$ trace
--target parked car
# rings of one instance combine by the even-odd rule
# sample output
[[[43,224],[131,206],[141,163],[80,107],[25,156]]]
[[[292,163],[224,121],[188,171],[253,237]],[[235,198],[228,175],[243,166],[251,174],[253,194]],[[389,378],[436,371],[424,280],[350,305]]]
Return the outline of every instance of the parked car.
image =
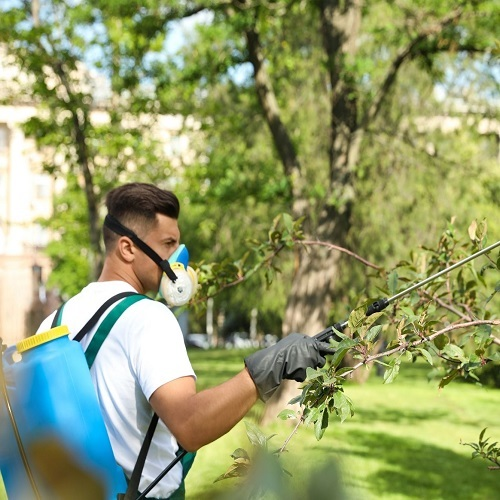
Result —
[[[224,345],[226,349],[242,349],[254,347],[258,347],[258,342],[254,341],[249,338],[249,333],[245,332],[234,332],[229,335],[226,339]]]
[[[203,349],[209,349],[210,346],[208,340],[207,335],[202,333],[193,333],[185,335],[185,343],[187,347],[191,347]]]

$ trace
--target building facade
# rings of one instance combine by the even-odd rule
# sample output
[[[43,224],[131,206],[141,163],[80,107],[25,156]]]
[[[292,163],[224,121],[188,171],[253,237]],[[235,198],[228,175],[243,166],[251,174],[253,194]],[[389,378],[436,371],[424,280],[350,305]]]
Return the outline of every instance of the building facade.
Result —
[[[54,194],[64,188],[63,180],[56,181],[42,170],[42,155],[36,146],[35,141],[24,134],[22,124],[37,112],[36,108],[26,103],[8,106],[0,106],[0,336],[4,344],[10,345],[34,333],[43,318],[56,308],[59,303],[57,290],[46,291],[44,284],[51,271],[50,261],[44,254],[44,249],[49,241],[51,235],[36,221],[49,218],[52,214]],[[178,171],[182,171],[182,166],[190,163],[193,157],[188,138],[183,131],[186,121],[180,116],[159,116],[153,133],[161,143],[165,156]],[[106,123],[108,117],[105,111],[96,109],[91,114],[92,123]],[[191,130],[196,129],[196,124],[190,123],[188,118],[187,125]]]
[[[39,320],[52,305],[50,298],[46,293],[43,284],[50,271],[50,262],[43,254],[43,250],[48,240],[48,234],[36,221],[40,218],[51,217],[54,184],[50,176],[42,172],[40,156],[33,140],[26,138],[22,129],[22,123],[35,113],[35,109],[27,104],[18,106],[0,106],[0,337],[4,344],[10,345],[32,333]]]

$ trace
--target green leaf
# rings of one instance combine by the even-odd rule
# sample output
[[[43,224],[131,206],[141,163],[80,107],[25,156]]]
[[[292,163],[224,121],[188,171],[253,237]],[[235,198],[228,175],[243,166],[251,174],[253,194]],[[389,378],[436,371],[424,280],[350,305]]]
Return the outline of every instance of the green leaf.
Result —
[[[352,367],[346,366],[347,367],[343,367],[335,371],[335,373],[338,377],[339,376],[350,371],[352,371]]]
[[[293,405],[301,402],[303,397],[303,394],[296,396],[289,401],[288,403],[289,405]]]
[[[348,324],[351,329],[355,330],[361,326],[366,317],[366,309],[365,305],[363,305],[353,310],[350,314],[348,320]]]
[[[495,450],[496,447],[498,443],[497,442],[493,442],[495,443],[492,443],[488,446],[487,451],[489,453],[490,453],[494,450]]]
[[[350,400],[347,397],[342,391],[337,391],[334,396],[334,406],[340,418],[341,422],[345,421],[347,417],[352,416],[352,408]]]
[[[349,339],[351,338],[346,338],[340,342],[338,346],[336,351],[331,360],[331,366],[336,367],[340,364],[346,353],[353,347],[359,343],[359,340]]]
[[[282,410],[278,415],[278,418],[282,420],[292,419],[297,418],[297,414],[295,411],[288,409],[284,409],[286,410]]]
[[[390,295],[392,296],[396,294],[398,282],[398,274],[396,270],[394,270],[389,274],[388,279],[388,287]]]
[[[236,460],[237,459],[249,459],[249,456],[245,449],[239,448],[237,448],[231,455],[232,458]]]
[[[496,351],[489,355],[488,355],[487,359],[494,362],[500,362],[500,351]]]
[[[399,372],[401,362],[400,358],[396,358],[398,359],[392,361],[390,364],[390,368],[387,369],[384,374],[384,384],[387,384],[392,383],[397,376]]]
[[[436,337],[433,341],[438,350],[442,350],[450,341],[448,337],[447,336],[443,334]]]
[[[481,345],[485,342],[490,339],[491,334],[492,330],[491,325],[480,325],[476,330],[474,336],[474,340],[476,344]]]
[[[485,427],[481,432],[479,436],[479,443],[480,443],[484,442],[482,441],[485,433],[487,429],[487,427]]]
[[[400,345],[400,341],[397,339],[392,339],[387,345],[387,349],[390,350],[395,348],[399,346]]]
[[[249,464],[245,463],[233,463],[225,473],[221,475],[216,479],[215,478],[214,483],[222,480],[237,477],[241,477],[245,476],[248,472]]]
[[[294,231],[293,230],[294,228],[293,219],[290,214],[284,213],[282,215],[283,222],[286,229],[290,234],[293,234]]]
[[[254,424],[250,422],[245,421],[247,436],[251,444],[258,447],[265,447],[267,440],[265,436],[259,428]]]
[[[455,370],[451,371],[449,374],[442,378],[439,384],[439,388],[443,388],[444,387],[450,383],[458,376],[459,372],[456,368]]]
[[[400,309],[404,314],[407,317],[408,321],[413,322],[419,319],[419,318],[414,312],[412,309],[406,306],[400,306]]]
[[[325,431],[328,426],[329,420],[329,416],[328,411],[329,410],[325,409],[322,414],[321,417],[316,420],[314,430],[315,428],[315,436],[318,441],[323,437]]]
[[[382,329],[382,325],[376,325],[369,330],[364,339],[370,342],[374,342],[380,333]]]
[[[483,241],[484,238],[487,232],[487,223],[486,219],[483,219],[479,224],[476,231],[476,237],[479,242]]]
[[[417,349],[431,366],[433,365],[433,360],[431,355],[426,349],[422,348],[419,348]]]
[[[410,303],[412,306],[416,306],[420,300],[420,296],[419,296],[418,292],[414,291],[410,293]]]
[[[304,415],[305,415],[304,422],[305,425],[309,425],[311,422],[315,422],[319,419],[320,413],[324,408],[324,403],[321,407],[317,406],[312,407],[305,410]]]
[[[316,370],[310,367],[306,367],[306,378],[309,380],[313,380],[319,378],[324,377],[325,373],[324,371],[320,370]]]
[[[443,348],[443,353],[453,359],[456,359],[466,363],[467,359],[468,358],[466,358],[463,350],[458,346],[454,344],[448,344]]]
[[[360,337],[365,338],[366,338],[367,333],[371,328],[378,320],[381,316],[385,314],[384,312],[378,312],[364,318],[362,326],[359,329],[359,333]]]

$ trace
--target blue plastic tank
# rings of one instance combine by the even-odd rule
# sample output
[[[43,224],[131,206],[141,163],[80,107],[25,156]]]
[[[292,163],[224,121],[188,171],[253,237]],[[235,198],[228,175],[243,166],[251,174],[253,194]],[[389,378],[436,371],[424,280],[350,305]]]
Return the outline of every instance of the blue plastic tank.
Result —
[[[26,339],[7,349],[3,355],[3,369],[10,411],[4,395],[0,393],[0,469],[9,499],[25,499],[84,498],[116,500],[117,494],[126,492],[126,483],[123,471],[116,463],[100,409],[83,350],[78,342],[69,340],[67,326],[60,326]]]

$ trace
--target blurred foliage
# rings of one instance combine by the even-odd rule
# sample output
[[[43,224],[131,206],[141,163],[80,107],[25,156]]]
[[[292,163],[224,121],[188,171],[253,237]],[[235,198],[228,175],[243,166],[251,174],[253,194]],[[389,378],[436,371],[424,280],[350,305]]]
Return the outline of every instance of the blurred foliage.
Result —
[[[487,428],[484,428],[481,432],[477,443],[461,443],[464,445],[473,448],[472,458],[480,457],[494,464],[488,468],[491,470],[500,470],[500,448],[497,442],[490,443],[489,440],[491,438],[484,438]]]
[[[67,175],[67,189],[54,199],[54,212],[58,215],[47,220],[39,221],[42,225],[58,236],[46,246],[45,252],[51,259],[53,270],[47,281],[47,287],[58,290],[64,301],[81,291],[82,283],[88,283],[91,278],[91,272],[87,253],[89,248],[88,223],[88,213],[84,194],[74,176]]]
[[[69,169],[88,198],[93,196],[101,218],[103,195],[114,185],[132,180],[148,181],[175,190],[182,202],[181,226],[183,239],[199,267],[245,259],[250,240],[262,240],[276,215],[293,211],[295,177],[287,176],[266,123],[256,90],[245,31],[256,29],[281,118],[300,162],[307,230],[313,239],[323,207],[341,202],[332,198],[328,154],[332,133],[330,68],[320,25],[322,3],[281,0],[272,2],[142,2],[92,0],[70,5],[60,0],[41,2],[38,21],[29,3],[13,2],[1,6],[0,38],[21,71],[16,78],[19,92],[10,98],[37,103],[40,113],[25,124],[26,133],[36,138],[47,157],[43,168],[53,176],[65,179]],[[399,50],[454,12],[459,17],[433,36],[425,36],[399,72],[377,116],[363,131],[359,160],[354,164],[352,184],[341,189],[344,198],[356,197],[343,244],[378,265],[391,268],[408,249],[432,244],[445,221],[455,217],[456,228],[465,229],[471,220],[488,218],[491,233],[499,232],[496,211],[500,183],[495,134],[478,133],[478,124],[485,118],[495,119],[499,112],[493,105],[498,94],[492,58],[495,46],[494,1],[437,2],[428,0],[416,4],[379,2],[363,6],[360,40],[355,54],[338,59],[339,75],[352,87],[358,124],[373,102]],[[215,316],[237,330],[247,328],[251,309],[258,308],[260,332],[279,334],[291,285],[299,264],[298,254],[284,256],[280,262],[281,278],[268,290],[266,275],[257,274],[237,287],[226,288],[214,297]],[[69,279],[66,274],[77,254],[91,256],[78,191],[69,179],[67,197],[74,191],[77,199],[66,206],[74,215],[60,213],[56,202],[54,218],[81,220],[81,242],[87,250],[75,249],[68,236],[72,230],[52,221],[55,239],[69,238],[53,253],[57,263],[49,282],[68,295],[84,285],[89,275],[82,263]],[[363,267],[343,259],[327,294],[334,299],[330,318],[344,317],[360,292],[371,293],[372,275]],[[74,126],[76,117],[84,139],[91,180],[82,177]],[[175,137],[155,136],[160,115],[174,115],[180,124]],[[172,159],[163,146],[174,148],[184,133],[190,140],[190,154]],[[205,330],[205,312],[202,305],[190,316],[193,331]],[[446,131],[433,123],[436,116],[463,124]],[[90,119],[90,111],[102,113],[99,120]]]

